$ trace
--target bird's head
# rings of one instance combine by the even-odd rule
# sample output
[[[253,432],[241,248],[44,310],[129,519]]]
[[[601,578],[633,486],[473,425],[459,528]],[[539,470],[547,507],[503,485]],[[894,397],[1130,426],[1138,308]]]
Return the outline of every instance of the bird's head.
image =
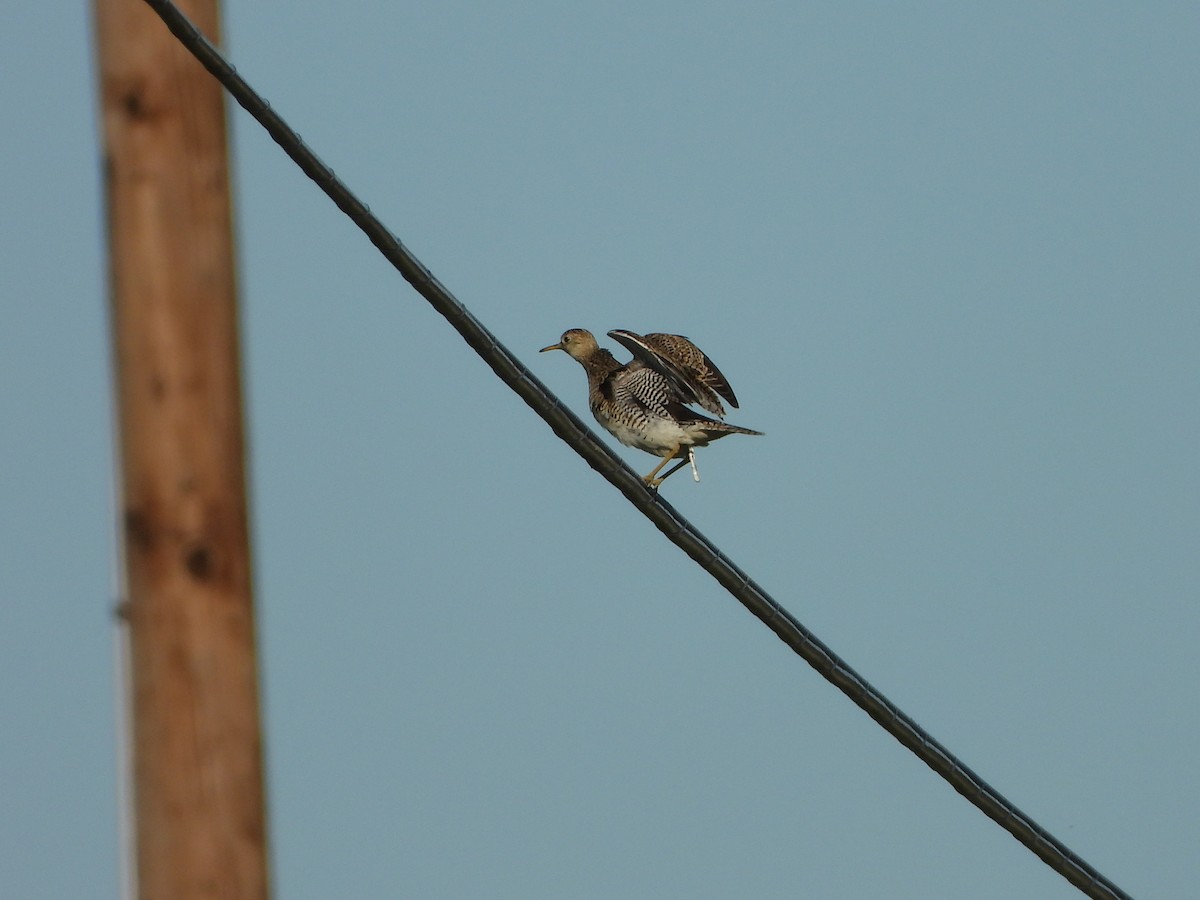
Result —
[[[563,350],[577,360],[582,361],[588,358],[597,351],[598,345],[593,335],[585,329],[571,329],[563,333],[559,343],[542,348],[540,352],[555,350]]]

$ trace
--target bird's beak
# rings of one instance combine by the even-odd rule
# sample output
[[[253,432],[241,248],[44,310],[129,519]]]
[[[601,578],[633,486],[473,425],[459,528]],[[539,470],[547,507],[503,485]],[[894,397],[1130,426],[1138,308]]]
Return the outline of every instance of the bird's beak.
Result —
[[[554,344],[543,348],[538,352],[545,352],[555,350],[565,350],[561,342],[556,344]]]

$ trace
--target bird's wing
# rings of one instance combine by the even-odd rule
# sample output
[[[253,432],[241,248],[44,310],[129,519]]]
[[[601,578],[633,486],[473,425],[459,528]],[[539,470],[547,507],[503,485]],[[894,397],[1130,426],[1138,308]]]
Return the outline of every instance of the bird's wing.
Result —
[[[652,368],[638,364],[634,364],[627,367],[613,379],[614,390],[613,399],[620,405],[643,411],[637,415],[647,414],[656,418],[670,418],[672,409],[677,408],[690,413],[677,399],[677,391],[667,376]]]
[[[734,428],[721,421],[710,418],[686,405],[680,398],[672,380],[661,372],[646,365],[635,363],[627,367],[612,380],[612,399],[619,405],[641,410],[635,416],[648,415],[654,418],[669,418],[681,424],[694,425],[710,425],[723,429]]]
[[[739,406],[736,397],[724,376],[706,355],[687,338],[679,335],[657,333],[642,335],[626,330],[608,331],[609,336],[627,348],[637,360],[665,376],[684,403],[693,403],[718,416],[726,414],[718,394],[726,399],[735,409]]]

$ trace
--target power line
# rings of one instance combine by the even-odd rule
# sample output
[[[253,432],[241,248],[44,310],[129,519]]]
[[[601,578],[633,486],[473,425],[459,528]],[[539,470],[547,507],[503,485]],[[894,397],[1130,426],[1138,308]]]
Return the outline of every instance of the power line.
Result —
[[[672,541],[699,564],[794,651],[963,796],[1089,897],[1105,900],[1130,899],[1128,895],[995,790],[835,654],[659,495],[646,489],[640,477],[570,411],[487,328],[433,276],[304,143],[290,127],[169,0],[146,0],[180,41],[215,76],[246,111],[257,120],[286,153],[367,236],[407,281],[446,319],[485,362],[565,441]]]

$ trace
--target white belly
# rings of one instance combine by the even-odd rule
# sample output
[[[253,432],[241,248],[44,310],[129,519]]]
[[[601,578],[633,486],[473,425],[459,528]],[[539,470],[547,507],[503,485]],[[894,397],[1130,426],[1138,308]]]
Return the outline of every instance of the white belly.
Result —
[[[689,446],[696,443],[695,437],[687,432],[677,423],[670,419],[662,418],[651,418],[641,427],[635,429],[624,423],[607,417],[598,409],[593,412],[598,422],[623,444],[660,456],[667,456],[681,446]]]

